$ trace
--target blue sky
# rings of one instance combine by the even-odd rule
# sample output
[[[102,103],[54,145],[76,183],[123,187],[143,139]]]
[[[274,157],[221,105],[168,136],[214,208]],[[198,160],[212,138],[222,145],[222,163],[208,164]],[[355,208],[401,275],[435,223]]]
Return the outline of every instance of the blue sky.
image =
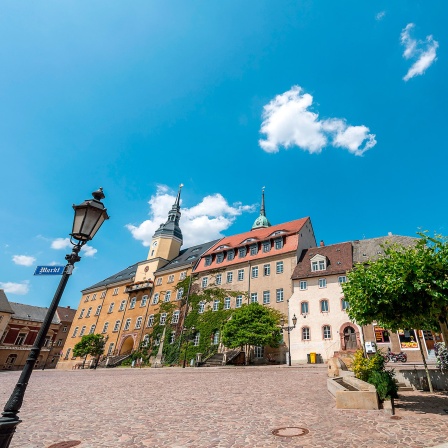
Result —
[[[182,225],[186,244],[249,230],[257,215],[261,189],[265,185],[268,219],[275,224],[310,215],[317,237],[328,244],[390,233],[413,236],[421,228],[447,235],[446,180],[447,153],[445,148],[447,56],[446,2],[272,1],[178,1],[153,2],[59,1],[3,1],[0,13],[0,146],[2,158],[0,224],[0,284],[11,301],[48,306],[59,278],[32,276],[36,265],[63,263],[68,249],[64,243],[72,225],[72,205],[90,197],[91,191],[103,186],[110,218],[98,233],[71,278],[61,303],[77,307],[82,289],[146,257],[149,236],[164,217],[178,184],[184,183]]]

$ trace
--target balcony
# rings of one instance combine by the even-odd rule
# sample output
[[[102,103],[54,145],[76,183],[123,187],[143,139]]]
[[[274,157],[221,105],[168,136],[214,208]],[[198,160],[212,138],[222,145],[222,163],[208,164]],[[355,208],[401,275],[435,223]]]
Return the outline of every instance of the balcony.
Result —
[[[132,284],[126,285],[125,292],[126,293],[135,292],[146,289],[149,289],[153,287],[153,281],[149,280],[145,280],[147,281],[137,282]]]

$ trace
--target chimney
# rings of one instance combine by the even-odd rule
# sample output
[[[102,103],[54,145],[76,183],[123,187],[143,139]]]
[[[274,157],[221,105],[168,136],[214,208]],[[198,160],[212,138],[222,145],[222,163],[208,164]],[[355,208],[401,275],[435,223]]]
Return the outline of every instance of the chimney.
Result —
[[[67,309],[70,309],[70,306],[67,306]]]
[[[320,242],[320,247],[324,247],[325,245],[324,241],[322,239]]]

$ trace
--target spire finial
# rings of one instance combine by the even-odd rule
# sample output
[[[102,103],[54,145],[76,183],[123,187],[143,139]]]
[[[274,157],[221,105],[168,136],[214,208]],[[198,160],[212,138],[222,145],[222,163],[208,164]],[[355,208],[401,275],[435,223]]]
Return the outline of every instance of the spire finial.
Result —
[[[262,190],[262,200],[261,204],[260,215],[265,216],[265,201],[264,194],[265,188],[263,185]]]
[[[179,186],[179,187],[176,199],[174,204],[173,207],[179,207],[180,203],[180,198],[182,187],[185,186],[181,183]]]

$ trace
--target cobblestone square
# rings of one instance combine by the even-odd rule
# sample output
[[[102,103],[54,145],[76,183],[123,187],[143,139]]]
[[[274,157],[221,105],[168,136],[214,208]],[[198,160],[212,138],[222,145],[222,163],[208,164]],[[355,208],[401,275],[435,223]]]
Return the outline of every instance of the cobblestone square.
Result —
[[[60,441],[80,440],[79,448],[205,447],[330,447],[408,447],[419,448],[436,446],[448,441],[448,396],[444,393],[432,394],[416,392],[404,392],[397,404],[396,416],[401,419],[393,419],[381,411],[337,410],[332,396],[326,390],[326,369],[319,367],[292,368],[269,366],[268,367],[183,369],[179,368],[137,369],[124,368],[68,371],[49,370],[33,372],[20,415],[22,421],[11,444],[11,448],[44,448]],[[1,407],[5,405],[20,372],[2,372],[0,376]],[[271,433],[281,428],[302,428],[310,432],[297,429],[289,429],[277,431],[281,436]]]

